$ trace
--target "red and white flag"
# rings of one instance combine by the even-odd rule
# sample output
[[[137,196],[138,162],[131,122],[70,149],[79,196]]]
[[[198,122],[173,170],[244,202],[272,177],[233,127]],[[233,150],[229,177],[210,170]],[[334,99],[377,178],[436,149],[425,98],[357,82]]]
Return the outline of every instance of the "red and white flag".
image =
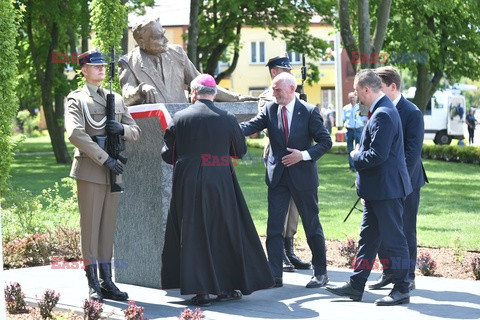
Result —
[[[157,104],[149,104],[135,105],[128,108],[131,115],[134,119],[144,118],[151,117],[158,117],[163,131],[165,132],[166,129],[172,120],[171,116],[163,103],[159,103]]]

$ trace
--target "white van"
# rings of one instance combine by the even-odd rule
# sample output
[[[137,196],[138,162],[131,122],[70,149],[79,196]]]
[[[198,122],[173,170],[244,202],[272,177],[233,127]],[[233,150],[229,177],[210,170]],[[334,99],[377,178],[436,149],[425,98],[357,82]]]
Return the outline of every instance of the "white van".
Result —
[[[452,139],[464,139],[464,129],[466,114],[465,98],[459,89],[446,89],[442,91],[436,91],[427,105],[424,115],[425,133],[424,139],[433,139],[435,144],[450,144]],[[414,97],[416,88],[412,86],[404,95],[404,97],[411,101]]]

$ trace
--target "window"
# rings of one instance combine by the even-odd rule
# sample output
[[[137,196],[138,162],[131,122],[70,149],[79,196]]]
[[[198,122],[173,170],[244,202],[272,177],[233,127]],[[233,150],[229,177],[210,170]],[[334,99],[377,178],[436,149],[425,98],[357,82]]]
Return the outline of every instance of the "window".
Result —
[[[321,104],[322,108],[326,108],[330,103],[334,105],[335,105],[335,88],[333,87],[323,87],[321,90]]]
[[[251,42],[251,63],[254,64],[264,64],[265,62],[265,43],[262,41],[258,41],[254,42]]]
[[[302,54],[291,51],[287,51],[287,54],[292,64],[301,64],[302,62]]]

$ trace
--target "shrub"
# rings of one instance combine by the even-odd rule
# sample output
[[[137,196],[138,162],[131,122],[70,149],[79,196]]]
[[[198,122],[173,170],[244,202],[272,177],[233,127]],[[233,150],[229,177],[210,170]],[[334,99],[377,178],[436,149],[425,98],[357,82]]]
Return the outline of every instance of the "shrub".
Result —
[[[456,235],[453,241],[453,245],[454,255],[455,261],[460,264],[463,264],[464,260],[464,257],[466,250],[463,245],[462,245],[460,236],[458,235]]]
[[[347,259],[346,265],[350,265],[356,256],[358,247],[357,246],[357,242],[353,239],[347,239],[347,242],[342,242],[340,246],[340,254]]]
[[[18,268],[45,265],[49,264],[52,257],[63,257],[65,260],[80,259],[81,255],[80,246],[80,234],[79,230],[75,230],[67,227],[58,227],[55,231],[44,234],[28,235],[22,238],[18,237],[5,244],[3,248],[4,264],[4,268]]]
[[[50,231],[47,233],[49,237],[49,246],[51,251],[51,255],[57,257],[62,257],[67,260],[77,260],[81,258],[80,239],[80,230],[61,226],[52,232]]]
[[[474,275],[475,280],[480,280],[480,254],[479,256],[473,257],[471,261],[472,270]]]
[[[95,300],[91,299],[87,300],[86,298],[83,303],[84,319],[89,320],[96,320],[101,319],[101,314],[103,311],[103,303],[101,303]]]
[[[43,190],[41,195],[34,196],[29,190],[23,189],[9,189],[1,200],[3,207],[1,210],[2,214],[2,237],[4,244],[17,237],[22,237],[26,234],[30,234],[45,233],[49,230],[54,229],[59,225],[79,229],[79,218],[76,191],[76,184],[74,180],[70,178],[62,178],[61,183],[56,182],[53,188],[48,188]]]
[[[56,294],[54,290],[47,289],[44,293],[42,298],[38,303],[39,308],[42,319],[47,319],[52,317],[52,312],[54,308],[58,302],[60,297],[60,293]]]
[[[196,308],[194,312],[190,309],[189,308],[185,308],[178,318],[180,320],[195,320],[204,319],[205,317],[202,312],[200,308]]]
[[[144,308],[136,305],[135,301],[129,299],[128,304],[128,308],[124,310],[124,313],[125,319],[130,320],[146,320],[146,318],[144,318],[144,313],[143,315]]]
[[[38,234],[36,235],[28,235],[23,238],[17,238],[7,243],[3,248],[4,262],[4,266],[7,268],[14,268],[29,267],[48,264],[49,262],[50,249],[48,243],[48,237],[44,234]]]
[[[2,213],[2,233],[4,244],[14,238],[22,236],[26,234],[34,234],[39,232],[39,227],[41,224],[40,217],[42,209],[42,205],[40,201],[40,197],[34,197],[30,191],[23,188],[21,189],[8,189],[5,193],[5,197],[2,202],[3,208],[1,209]]]
[[[433,275],[435,272],[436,267],[436,263],[433,258],[432,259],[430,255],[428,252],[424,252],[419,255],[418,260],[418,268],[420,271],[422,275],[429,276]]]
[[[21,289],[20,283],[14,282],[9,284],[8,284],[4,290],[5,295],[6,307],[7,311],[11,314],[27,312],[26,308],[26,304],[24,300],[25,296]]]
[[[28,110],[22,110],[17,113],[17,117],[20,122],[23,129],[23,132],[28,136],[32,136],[32,134],[38,126],[40,119],[40,114],[33,115],[32,116]]]
[[[422,157],[428,159],[429,159],[458,162],[477,164],[480,164],[480,148],[471,146],[461,146],[439,145],[424,145],[422,151]]]

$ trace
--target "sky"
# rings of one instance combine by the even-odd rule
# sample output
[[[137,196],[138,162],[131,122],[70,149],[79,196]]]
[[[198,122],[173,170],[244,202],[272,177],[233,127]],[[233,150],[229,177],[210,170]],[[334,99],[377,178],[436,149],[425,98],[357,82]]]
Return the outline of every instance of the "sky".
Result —
[[[159,17],[161,24],[165,26],[180,25],[189,25],[189,16],[190,0],[155,0],[155,6],[151,9],[147,9],[146,17],[139,17],[132,15],[129,16],[129,25],[131,26],[135,25],[139,21],[145,18],[152,18]]]

